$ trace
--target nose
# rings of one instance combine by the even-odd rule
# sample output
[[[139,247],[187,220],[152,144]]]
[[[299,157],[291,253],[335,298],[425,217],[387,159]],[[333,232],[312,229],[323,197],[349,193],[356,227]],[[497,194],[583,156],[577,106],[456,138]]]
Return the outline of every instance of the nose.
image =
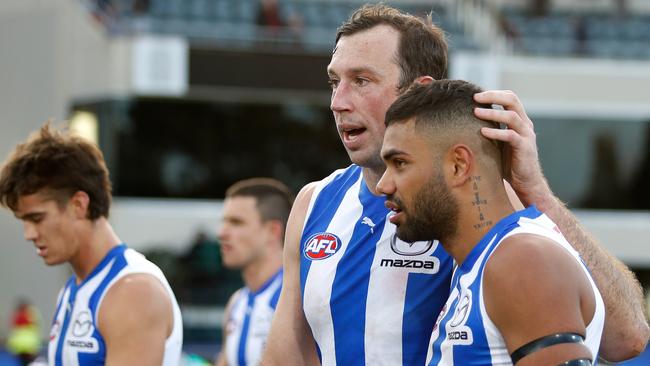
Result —
[[[27,222],[23,222],[23,230],[24,238],[29,241],[35,241],[37,238],[37,232],[35,226],[31,223]]]
[[[222,223],[221,227],[217,230],[217,238],[220,242],[221,241],[227,236],[227,225],[226,223]]]
[[[333,112],[338,113],[344,112],[352,110],[352,104],[350,98],[350,90],[347,83],[340,81],[338,85],[332,91],[330,108]]]
[[[391,195],[395,193],[395,186],[392,181],[392,179],[388,170],[386,170],[378,182],[376,186],[376,191],[381,194],[386,195]]]

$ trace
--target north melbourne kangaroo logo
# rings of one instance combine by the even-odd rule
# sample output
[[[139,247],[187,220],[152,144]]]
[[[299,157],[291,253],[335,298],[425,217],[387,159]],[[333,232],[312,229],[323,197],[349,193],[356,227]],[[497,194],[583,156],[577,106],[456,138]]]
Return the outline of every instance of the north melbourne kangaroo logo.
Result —
[[[395,233],[391,238],[391,249],[397,254],[405,256],[417,256],[428,252],[437,241],[423,241],[408,243],[397,238]]]
[[[83,337],[87,335],[91,332],[92,328],[92,323],[91,314],[87,311],[83,311],[78,314],[73,323],[72,330],[72,334],[76,337]]]

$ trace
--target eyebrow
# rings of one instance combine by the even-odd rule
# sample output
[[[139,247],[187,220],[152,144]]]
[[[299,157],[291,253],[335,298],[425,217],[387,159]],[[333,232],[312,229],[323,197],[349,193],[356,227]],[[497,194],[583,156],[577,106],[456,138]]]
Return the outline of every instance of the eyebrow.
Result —
[[[360,67],[356,67],[348,69],[345,73],[355,75],[367,72],[371,73],[375,75],[381,75],[379,76],[383,75],[374,68],[369,66],[362,66]],[[328,76],[339,75],[335,72],[328,66],[327,71]]]
[[[29,213],[22,215],[18,214],[14,214],[15,217],[20,220],[28,220],[32,219],[38,215],[40,215],[37,213]]]
[[[394,157],[396,155],[402,154],[403,152],[394,148],[391,148],[381,154],[382,155],[382,159],[387,161]]]

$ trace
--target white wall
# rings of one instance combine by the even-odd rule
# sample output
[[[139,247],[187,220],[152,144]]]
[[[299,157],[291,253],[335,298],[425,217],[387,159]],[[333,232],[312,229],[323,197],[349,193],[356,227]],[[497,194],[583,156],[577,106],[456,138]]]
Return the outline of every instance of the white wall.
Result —
[[[110,41],[102,32],[101,28],[92,22],[76,0],[1,0],[0,5],[0,115],[0,159],[4,160],[16,143],[26,138],[28,134],[50,118],[60,122],[66,118],[70,101],[77,95],[105,95],[125,90],[129,77],[124,60],[129,60],[121,41]],[[41,309],[45,321],[43,335],[47,334],[57,292],[70,272],[65,266],[47,268],[35,254],[32,244],[23,239],[20,223],[5,209],[0,214],[0,339],[6,336],[10,312],[17,296],[26,296]]]

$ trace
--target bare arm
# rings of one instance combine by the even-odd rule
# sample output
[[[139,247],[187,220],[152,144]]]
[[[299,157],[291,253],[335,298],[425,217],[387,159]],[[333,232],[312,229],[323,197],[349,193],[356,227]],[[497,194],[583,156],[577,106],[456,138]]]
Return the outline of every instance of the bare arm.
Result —
[[[282,290],[274,316],[262,364],[266,366],[288,366],[319,365],[319,361],[316,352],[314,339],[304,314],[302,303],[302,294],[300,284],[300,239],[308,205],[313,192],[314,185],[307,185],[299,193],[294,203],[287,225],[284,249],[284,266]]]
[[[489,138],[507,142],[511,153],[510,160],[511,170],[508,180],[524,205],[535,205],[556,223],[566,238],[580,254],[590,269],[593,277],[602,295],[606,308],[605,328],[600,351],[603,358],[612,361],[621,361],[635,356],[644,350],[650,336],[650,331],[645,315],[642,289],[634,274],[619,260],[606,251],[581,225],[577,219],[552,192],[542,172],[539,162],[533,126],[517,96],[509,91],[489,91],[475,95],[475,99],[480,102],[504,105],[505,111],[482,109],[475,110],[478,118],[504,123],[508,126],[507,130],[483,128],[482,133]]]
[[[164,358],[165,342],[173,328],[173,308],[167,292],[161,283],[153,276],[146,274],[131,274],[119,280],[108,292],[101,305],[98,317],[98,326],[106,344],[106,366],[127,366],[131,365],[160,366]]]
[[[227,366],[226,350],[227,340],[228,342],[227,335],[227,324],[230,317],[231,308],[235,298],[236,298],[240,290],[238,290],[232,294],[228,301],[224,312],[223,319],[224,321],[222,325],[222,345],[221,350],[215,362],[215,366]]]
[[[509,355],[526,344],[543,337],[560,333],[575,333],[586,336],[586,326],[593,318],[596,304],[591,285],[583,270],[567,251],[547,238],[529,234],[519,234],[506,239],[494,252],[486,265],[483,282],[484,301],[487,313],[499,330],[505,341]],[[593,361],[595,357],[587,346],[581,343],[562,343],[537,350],[521,358],[516,366],[537,365],[558,365],[574,359],[589,359]]]

